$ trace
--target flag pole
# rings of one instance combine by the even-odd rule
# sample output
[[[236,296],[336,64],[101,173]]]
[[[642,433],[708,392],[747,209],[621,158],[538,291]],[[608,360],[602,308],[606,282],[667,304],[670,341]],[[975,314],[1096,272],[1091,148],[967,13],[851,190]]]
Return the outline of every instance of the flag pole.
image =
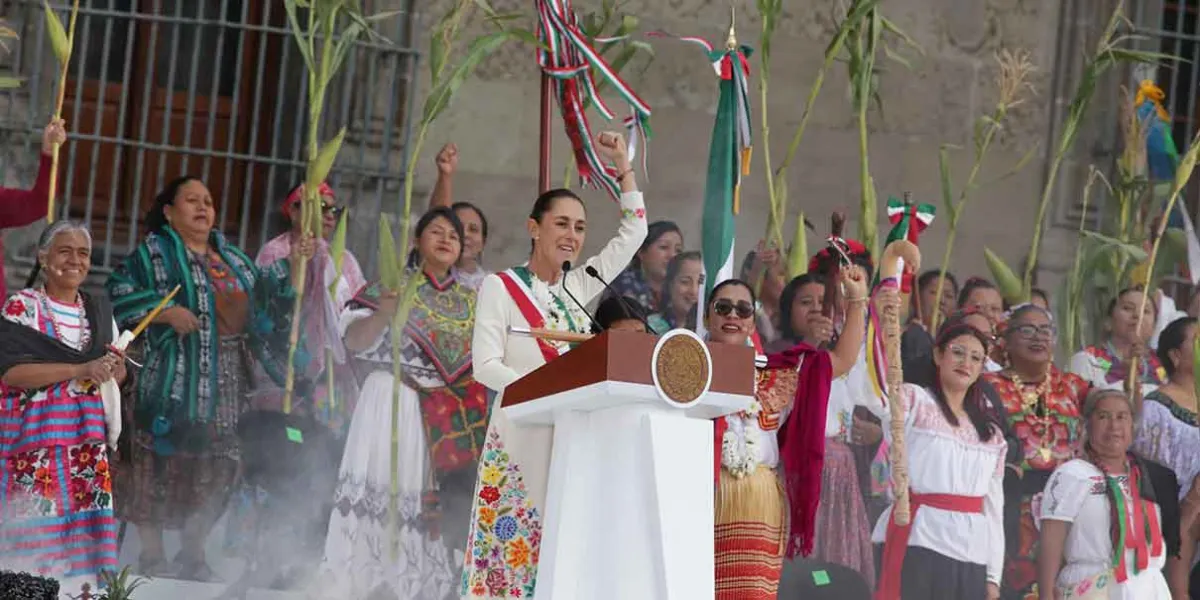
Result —
[[[553,82],[547,74],[542,73],[541,80],[539,151],[538,194],[550,190],[550,178],[552,141],[550,135],[550,131],[552,124],[551,113],[553,102]]]

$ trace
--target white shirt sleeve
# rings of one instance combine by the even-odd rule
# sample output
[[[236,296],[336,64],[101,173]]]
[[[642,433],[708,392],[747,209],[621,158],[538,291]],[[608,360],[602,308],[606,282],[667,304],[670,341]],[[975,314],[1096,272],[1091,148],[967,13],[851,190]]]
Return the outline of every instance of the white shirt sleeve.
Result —
[[[1068,371],[1079,376],[1096,387],[1106,387],[1105,377],[1105,373],[1092,361],[1092,357],[1085,351],[1080,351],[1072,356],[1069,363]]]
[[[1040,520],[1054,520],[1071,523],[1075,520],[1085,500],[1090,493],[1090,481],[1086,478],[1080,478],[1066,468],[1074,466],[1069,462],[1063,464],[1054,471],[1045,486],[1040,506]]]
[[[984,504],[984,513],[988,520],[988,530],[990,539],[988,561],[986,566],[987,580],[991,583],[1000,584],[1004,566],[1005,552],[1004,504],[1005,500],[1003,486],[1005,468],[1004,460],[1007,453],[1002,451],[999,455],[995,472],[991,480]],[[998,431],[993,435],[1001,435]]]
[[[520,377],[516,371],[504,363],[505,350],[508,333],[509,321],[507,308],[510,302],[504,284],[498,275],[492,273],[484,279],[479,291],[472,345],[473,365],[473,374],[476,381],[497,392],[502,392],[505,387]]]
[[[620,198],[621,218],[619,228],[615,237],[611,239],[599,253],[586,261],[584,268],[573,269],[567,276],[569,281],[565,282],[577,296],[580,302],[587,305],[605,289],[601,282],[586,274],[586,266],[594,267],[603,279],[610,282],[620,274],[634,257],[646,237],[648,230],[643,194],[639,191],[622,193]]]

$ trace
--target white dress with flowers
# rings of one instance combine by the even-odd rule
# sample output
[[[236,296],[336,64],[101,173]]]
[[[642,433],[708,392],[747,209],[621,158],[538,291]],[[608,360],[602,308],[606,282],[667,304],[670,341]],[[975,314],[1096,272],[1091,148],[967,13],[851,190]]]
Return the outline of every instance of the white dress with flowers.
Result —
[[[531,598],[535,587],[548,471],[551,457],[553,426],[517,426],[499,408],[504,388],[547,362],[541,346],[532,337],[510,334],[510,327],[529,328],[530,324],[509,291],[501,274],[490,274],[480,288],[472,350],[475,379],[495,392],[490,424],[481,460],[460,593],[463,598]],[[585,266],[593,266],[606,281],[616,277],[635,255],[647,232],[642,193],[632,192],[621,195],[621,219],[617,235],[595,256],[552,285],[533,278],[525,284],[529,298],[544,319],[547,328],[585,332],[588,326],[587,316],[580,313],[563,290],[564,285],[580,302],[587,304],[605,290],[602,284],[585,273]],[[570,349],[561,344],[553,349],[560,354]]]

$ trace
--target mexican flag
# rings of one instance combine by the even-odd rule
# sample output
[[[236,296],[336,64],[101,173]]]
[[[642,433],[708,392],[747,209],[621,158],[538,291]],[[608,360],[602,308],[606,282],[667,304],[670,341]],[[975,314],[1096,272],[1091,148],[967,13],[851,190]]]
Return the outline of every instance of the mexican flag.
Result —
[[[735,217],[738,212],[740,200],[739,193],[741,178],[749,174],[751,135],[747,79],[749,74],[748,56],[752,53],[750,47],[743,46],[716,52],[710,50],[709,56],[720,78],[719,86],[720,94],[713,131],[706,177],[705,197],[702,220],[702,251],[706,283],[699,300],[699,306],[705,306],[707,297],[716,284],[734,277],[734,241],[736,236]],[[698,311],[697,331],[703,331],[703,311]]]

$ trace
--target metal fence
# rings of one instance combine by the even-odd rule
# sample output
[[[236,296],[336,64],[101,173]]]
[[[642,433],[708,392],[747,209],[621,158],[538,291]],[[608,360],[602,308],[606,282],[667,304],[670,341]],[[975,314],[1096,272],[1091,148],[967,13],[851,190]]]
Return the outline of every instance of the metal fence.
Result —
[[[60,159],[61,213],[91,223],[96,242],[95,269],[105,273],[139,241],[142,217],[165,182],[184,174],[196,175],[207,184],[218,206],[218,227],[251,254],[279,228],[278,206],[304,174],[307,83],[305,66],[288,28],[282,0],[82,0],[63,112],[71,135]],[[349,132],[330,181],[352,213],[374,216],[397,209],[404,175],[418,53],[412,49],[412,0],[403,0],[410,10],[378,26],[388,43],[360,40],[329,90],[321,138],[329,138],[344,124]],[[7,108],[0,112],[0,134],[23,136],[32,156],[57,95],[57,70],[47,35],[41,0],[16,0],[7,17],[20,28],[21,40],[13,47],[13,68],[28,81],[22,89],[6,92]],[[51,4],[66,24],[69,3]],[[28,250],[14,249],[17,262],[33,260]]]

